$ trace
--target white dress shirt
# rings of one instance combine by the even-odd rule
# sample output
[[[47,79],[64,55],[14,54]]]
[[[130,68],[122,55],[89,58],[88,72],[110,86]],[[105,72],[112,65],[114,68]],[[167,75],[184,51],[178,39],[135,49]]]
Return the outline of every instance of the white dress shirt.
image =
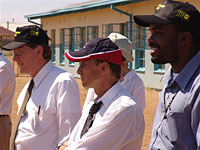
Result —
[[[34,80],[34,85],[31,96],[27,104],[25,113],[22,117],[18,128],[18,132],[15,141],[16,146],[16,150],[55,150],[59,146],[65,141],[68,140],[70,134],[75,125],[79,119],[81,114],[80,99],[79,93],[79,89],[78,85],[72,76],[67,72],[59,68],[52,65],[49,61],[38,73],[33,80]],[[18,97],[18,105],[20,109],[20,107],[24,98],[29,83],[28,82]]]
[[[144,112],[145,104],[145,89],[144,84],[140,77],[136,74],[135,70],[132,69],[132,70],[127,73],[124,77],[122,81],[120,83],[124,89],[128,91],[131,95],[132,96],[134,97],[136,101]],[[97,97],[93,88],[89,88],[87,94],[86,98],[83,108],[84,110],[85,108],[91,101]]]
[[[136,73],[134,69],[133,69],[127,73],[124,77],[122,81],[120,82],[123,88],[129,92],[136,100],[140,106],[143,111],[144,111],[145,105],[145,89],[143,81],[141,79]]]
[[[13,67],[10,61],[2,54],[1,49],[0,51],[0,115],[9,115],[11,114],[12,106],[12,102],[15,90],[15,77]]]
[[[96,115],[92,126],[87,133],[85,133],[80,139],[81,132],[89,112],[91,106],[93,105],[94,101],[91,101],[86,108],[83,110],[82,115],[79,121],[75,127],[70,137],[69,142],[69,147],[65,150],[139,150],[141,146],[143,137],[144,129],[144,119],[143,114],[141,109],[135,102],[129,93],[123,89],[119,82],[118,82],[103,95],[98,101],[102,101],[103,105]]]

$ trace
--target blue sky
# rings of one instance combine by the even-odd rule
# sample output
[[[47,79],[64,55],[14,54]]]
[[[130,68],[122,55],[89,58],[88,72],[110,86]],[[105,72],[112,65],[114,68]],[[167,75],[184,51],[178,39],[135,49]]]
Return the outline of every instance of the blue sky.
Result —
[[[0,22],[8,22],[6,21],[12,22],[14,17],[14,22],[19,23],[27,23],[27,19],[24,18],[24,15],[28,15],[37,13],[41,12],[45,12],[50,10],[63,7],[68,5],[69,4],[81,2],[86,1],[88,0],[0,0]]]

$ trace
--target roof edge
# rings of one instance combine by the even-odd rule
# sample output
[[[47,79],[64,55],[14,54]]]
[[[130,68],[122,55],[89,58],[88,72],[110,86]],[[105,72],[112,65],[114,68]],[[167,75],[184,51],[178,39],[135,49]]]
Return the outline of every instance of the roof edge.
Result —
[[[38,19],[43,18],[55,16],[66,14],[73,13],[82,12],[96,9],[100,9],[108,7],[112,4],[114,4],[116,6],[120,6],[132,3],[135,3],[143,1],[150,1],[148,0],[108,0],[106,1],[101,1],[92,3],[79,6],[72,7],[60,9],[50,11],[42,13],[33,14],[29,15],[25,15],[24,17],[30,19],[30,20],[34,19]]]

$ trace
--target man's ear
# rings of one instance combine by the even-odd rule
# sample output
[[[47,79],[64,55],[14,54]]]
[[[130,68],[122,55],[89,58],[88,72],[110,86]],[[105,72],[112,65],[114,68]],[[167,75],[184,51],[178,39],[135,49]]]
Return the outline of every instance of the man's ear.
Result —
[[[109,66],[107,62],[103,62],[101,65],[101,72],[106,72],[104,71],[108,70],[108,68]]]
[[[192,40],[192,36],[191,33],[186,31],[187,32],[184,32],[180,33],[179,39],[181,46],[185,46],[184,47],[188,45]]]
[[[37,55],[41,55],[42,57],[43,51],[43,47],[40,45],[36,47],[36,53]]]

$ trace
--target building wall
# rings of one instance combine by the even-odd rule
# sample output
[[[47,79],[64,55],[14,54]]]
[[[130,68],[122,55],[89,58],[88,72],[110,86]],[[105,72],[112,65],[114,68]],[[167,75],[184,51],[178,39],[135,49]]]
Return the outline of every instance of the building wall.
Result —
[[[69,61],[65,58],[63,65],[59,63],[60,55],[60,49],[59,45],[61,42],[61,29],[64,28],[81,27],[85,27],[93,25],[98,25],[99,29],[99,37],[102,37],[102,24],[117,23],[124,23],[129,21],[129,17],[116,11],[109,9],[111,8],[106,8],[104,9],[98,9],[91,11],[86,11],[81,13],[77,13],[67,14],[61,16],[57,16],[45,18],[42,18],[41,21],[42,24],[44,29],[47,30],[48,35],[51,37],[51,30],[55,28],[55,42],[57,46],[56,45],[55,52],[55,65],[56,65],[72,73],[75,77],[79,77],[76,72],[77,69],[79,65],[79,63],[75,63],[74,65],[69,65]],[[145,51],[145,70],[143,71],[137,71],[137,74],[141,77],[144,82],[146,87],[158,89],[162,89],[163,85],[160,81],[164,73],[162,72],[154,72],[154,66],[151,62],[150,49],[147,48]],[[155,8],[162,0],[151,0],[149,1],[145,1],[127,5],[123,6],[121,6],[115,7],[128,13],[133,15],[144,14],[151,14],[153,13]],[[200,5],[199,0],[189,0],[190,3],[194,5],[200,10]],[[168,65],[165,65],[165,70],[169,69],[170,64],[166,64]],[[133,61],[132,68],[135,68],[135,64]],[[135,58],[135,50],[133,50],[133,55]],[[147,30],[147,37],[149,37],[149,33]],[[187,0],[180,0],[185,2]]]
[[[0,35],[0,40],[14,40],[14,35],[2,35],[1,37]]]

